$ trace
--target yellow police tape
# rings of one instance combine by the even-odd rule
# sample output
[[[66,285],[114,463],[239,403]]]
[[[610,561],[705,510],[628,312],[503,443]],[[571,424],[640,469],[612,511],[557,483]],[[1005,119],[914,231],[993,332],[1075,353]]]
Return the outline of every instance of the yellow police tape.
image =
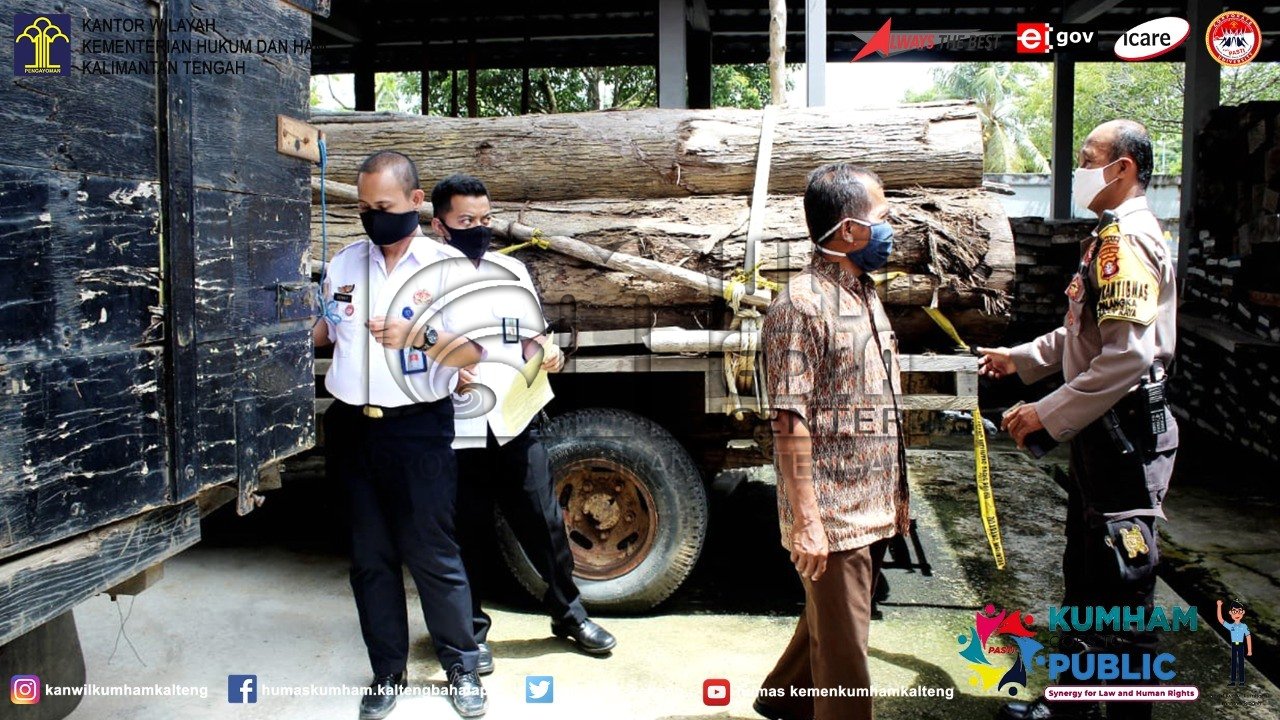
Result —
[[[550,247],[550,243],[545,237],[543,233],[540,229],[535,228],[532,233],[530,240],[520,243],[509,245],[496,251],[500,254],[510,255],[519,250],[531,246],[546,249]]]
[[[976,482],[980,508],[980,515],[986,537],[998,569],[1003,570],[1007,564],[997,516],[991,479],[987,442],[981,414],[976,405],[971,412],[973,430]],[[960,347],[967,351],[970,347],[961,338],[954,326],[936,307],[923,307],[925,311],[943,331],[947,333]]]

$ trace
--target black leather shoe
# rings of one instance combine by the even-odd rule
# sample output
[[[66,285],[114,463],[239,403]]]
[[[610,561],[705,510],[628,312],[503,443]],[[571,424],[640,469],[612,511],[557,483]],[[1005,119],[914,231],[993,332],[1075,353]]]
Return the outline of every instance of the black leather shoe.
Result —
[[[1100,706],[1096,703],[1056,703],[1052,705],[1045,702],[1043,698],[1039,698],[1029,703],[1013,702],[1005,704],[997,714],[997,720],[1103,720]]]
[[[495,668],[493,655],[491,649],[487,643],[478,643],[479,654],[476,673],[481,676],[492,674]]]
[[[456,711],[461,717],[470,718],[483,716],[487,710],[487,696],[476,673],[465,671],[461,665],[453,665],[448,672],[450,701]]]
[[[569,623],[562,624],[556,622],[552,622],[552,632],[557,637],[570,639],[578,649],[585,653],[593,655],[604,655],[610,653],[617,643],[614,636],[592,620],[587,619],[576,625]]]
[[[362,698],[360,705],[360,720],[380,720],[390,714],[396,704],[398,695],[405,687],[407,674],[403,671],[397,674],[381,676],[376,676],[367,693]]]
[[[762,701],[762,700],[758,699],[753,702],[753,711],[769,720],[808,720],[808,719],[788,714],[778,708],[772,707]]]

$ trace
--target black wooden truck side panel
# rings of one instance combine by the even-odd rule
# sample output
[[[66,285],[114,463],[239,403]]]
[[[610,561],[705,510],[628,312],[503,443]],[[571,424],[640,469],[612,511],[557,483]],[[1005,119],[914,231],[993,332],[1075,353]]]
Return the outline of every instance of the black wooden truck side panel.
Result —
[[[0,80],[0,475],[0,644],[199,540],[197,495],[225,482],[251,491],[261,465],[311,447],[315,432],[308,259],[310,194],[308,163],[275,153],[276,114],[307,118],[309,111],[309,53],[245,58],[247,74],[72,75]],[[328,14],[328,1],[253,0],[196,6],[189,0],[78,0],[58,7],[72,16],[72,50],[95,34],[81,25],[81,18],[217,18],[211,37],[310,41],[311,13]],[[198,33],[161,26],[155,39],[195,38]],[[0,68],[12,66],[13,43],[0,43]],[[138,61],[165,58],[113,56]]]

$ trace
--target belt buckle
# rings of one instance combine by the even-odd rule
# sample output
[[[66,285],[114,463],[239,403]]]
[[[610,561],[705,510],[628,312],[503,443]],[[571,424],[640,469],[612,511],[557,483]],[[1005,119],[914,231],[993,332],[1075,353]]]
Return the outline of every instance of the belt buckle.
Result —
[[[362,409],[363,414],[367,417],[373,419],[379,419],[383,418],[383,409],[380,407],[372,405],[365,405]]]

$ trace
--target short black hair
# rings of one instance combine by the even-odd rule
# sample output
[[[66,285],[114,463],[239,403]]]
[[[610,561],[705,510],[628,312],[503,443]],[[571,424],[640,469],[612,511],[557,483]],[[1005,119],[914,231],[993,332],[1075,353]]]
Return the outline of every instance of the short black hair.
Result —
[[[1238,600],[1231,602],[1230,610],[1234,610],[1239,609],[1237,610],[1245,611],[1244,605]]]
[[[1124,156],[1130,157],[1137,166],[1138,180],[1143,188],[1147,188],[1153,173],[1153,152],[1151,140],[1146,128],[1138,122],[1127,120],[1118,122],[1111,144],[1111,160],[1115,161]]]
[[[392,170],[399,181],[407,197],[413,190],[419,189],[419,176],[415,163],[405,154],[392,150],[381,150],[370,155],[361,162],[357,174],[357,183],[360,174],[381,172],[387,170]]]
[[[450,211],[452,198],[456,196],[490,197],[487,189],[483,182],[477,178],[466,174],[458,173],[449,176],[436,184],[431,193],[431,199],[434,217],[439,218]]]
[[[816,241],[844,217],[864,218],[871,209],[871,198],[868,188],[869,182],[883,188],[882,180],[875,173],[865,168],[847,163],[834,163],[819,167],[810,173],[804,199],[805,217],[811,239]]]

